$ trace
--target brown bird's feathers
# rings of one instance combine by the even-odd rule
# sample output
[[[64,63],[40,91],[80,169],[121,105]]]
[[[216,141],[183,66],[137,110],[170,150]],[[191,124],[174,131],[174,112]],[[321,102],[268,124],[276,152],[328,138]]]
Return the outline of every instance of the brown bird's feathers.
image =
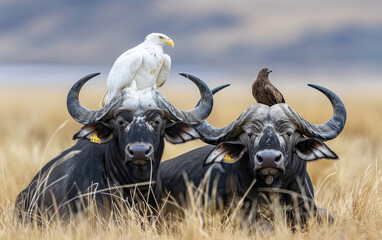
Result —
[[[285,103],[285,100],[283,96],[278,90],[277,88],[276,88],[272,85],[266,85],[264,89],[268,95],[268,99],[272,102],[272,105],[279,103]]]
[[[260,103],[265,104],[269,106],[280,103],[285,103],[285,99],[281,93],[277,88],[272,85],[268,77],[269,73],[273,71],[272,70],[267,68],[262,68],[259,72],[256,80],[253,82],[252,87],[252,93],[257,102]]]

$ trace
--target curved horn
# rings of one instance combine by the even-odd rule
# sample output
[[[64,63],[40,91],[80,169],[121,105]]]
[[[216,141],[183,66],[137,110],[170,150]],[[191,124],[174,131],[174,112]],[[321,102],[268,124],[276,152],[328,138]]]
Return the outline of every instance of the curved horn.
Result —
[[[204,81],[197,77],[191,74],[183,73],[178,73],[181,75],[189,79],[197,85],[201,95],[200,105],[192,110],[188,111],[182,111],[173,106],[168,100],[161,95],[158,91],[154,90],[155,98],[159,107],[163,109],[167,113],[169,118],[172,119],[190,124],[197,124],[199,123],[208,117],[212,110],[213,104],[213,96],[211,91],[208,86]]]
[[[211,90],[211,91],[213,95],[223,89],[231,85],[232,84],[226,84],[219,86]],[[200,103],[200,100],[199,100],[196,105],[195,107],[198,107]]]
[[[332,139],[336,137],[340,134],[344,127],[346,120],[347,115],[345,106],[341,99],[335,93],[328,89],[324,87],[313,84],[308,84],[308,86],[312,87],[318,90],[326,95],[330,101],[332,105],[333,109],[333,114],[329,121],[323,124],[318,125],[310,123],[306,120],[294,110],[290,107],[284,104],[284,110],[287,115],[297,126],[298,130],[302,133],[307,136],[314,137],[318,138],[322,140],[328,140]]]
[[[75,121],[83,124],[87,124],[94,121],[98,121],[105,117],[110,111],[116,107],[120,103],[117,101],[112,101],[108,104],[98,110],[90,110],[85,108],[80,104],[79,99],[79,93],[83,85],[88,81],[101,73],[93,73],[87,75],[79,80],[75,83],[73,85],[69,91],[67,97],[67,108],[69,113]]]
[[[243,112],[239,116],[239,117],[227,126],[222,128],[215,128],[205,121],[193,127],[198,131],[201,136],[201,140],[207,143],[212,144],[216,144],[222,141],[231,140],[237,137],[242,131],[241,126],[252,119],[252,117],[256,115],[259,109],[266,106],[262,104],[253,104]]]

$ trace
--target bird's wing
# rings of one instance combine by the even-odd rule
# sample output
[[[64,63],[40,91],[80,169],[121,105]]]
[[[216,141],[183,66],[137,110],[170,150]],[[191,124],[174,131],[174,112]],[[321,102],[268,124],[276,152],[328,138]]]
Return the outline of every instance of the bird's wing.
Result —
[[[166,81],[168,77],[171,67],[171,59],[169,55],[165,54],[163,54],[163,63],[157,78],[156,84],[158,88],[162,86]]]
[[[256,92],[257,94],[255,82],[253,82],[252,85],[252,94],[255,99],[256,99]]]
[[[266,85],[265,88],[265,90],[267,94],[268,98],[272,103],[272,104],[285,103],[285,101],[282,95],[274,86]]]
[[[129,50],[119,57],[114,64],[109,74],[107,82],[108,88],[108,94],[113,94],[123,89],[124,87],[128,87],[135,76],[140,67],[142,63],[143,57],[140,51],[131,51]]]

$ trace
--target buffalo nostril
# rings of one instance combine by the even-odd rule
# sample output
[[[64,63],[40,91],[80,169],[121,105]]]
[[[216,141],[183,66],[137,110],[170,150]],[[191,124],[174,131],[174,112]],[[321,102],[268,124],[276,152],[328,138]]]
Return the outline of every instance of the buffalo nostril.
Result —
[[[281,154],[279,154],[275,159],[275,163],[279,164],[278,163],[280,162],[281,158]]]
[[[131,157],[133,157],[134,156],[134,152],[129,148],[128,147],[128,152]]]
[[[145,153],[146,157],[149,157],[152,153],[152,148],[150,145],[149,147]]]
[[[138,165],[143,165],[142,163],[150,160],[153,153],[153,146],[150,144],[138,143],[134,143],[136,144],[130,144],[126,149],[126,155],[127,159],[131,160],[133,163],[137,161]]]
[[[257,152],[255,162],[255,166],[254,170],[259,172],[263,175],[271,175],[273,176],[280,172],[284,172],[285,171],[284,162],[284,156],[282,152],[277,150],[271,149],[265,149]],[[270,182],[273,182],[271,178],[267,178],[267,184],[270,184]]]
[[[270,167],[277,167],[283,160],[282,154],[280,151],[272,150],[262,150],[264,151],[260,151],[257,155],[257,161],[259,165],[263,168]]]

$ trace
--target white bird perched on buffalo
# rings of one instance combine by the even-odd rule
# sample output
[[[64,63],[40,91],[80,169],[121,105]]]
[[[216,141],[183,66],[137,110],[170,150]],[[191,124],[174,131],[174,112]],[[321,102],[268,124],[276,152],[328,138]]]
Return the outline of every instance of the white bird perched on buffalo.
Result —
[[[114,97],[116,93],[127,87],[134,86],[139,90],[150,87],[154,87],[157,88],[162,86],[167,79],[171,66],[171,59],[169,55],[163,53],[163,46],[166,44],[174,48],[174,43],[172,39],[165,35],[160,33],[151,33],[146,37],[144,42],[135,47],[128,50],[118,57],[118,58],[113,65],[107,79],[107,89],[101,103],[103,105],[109,102]]]

